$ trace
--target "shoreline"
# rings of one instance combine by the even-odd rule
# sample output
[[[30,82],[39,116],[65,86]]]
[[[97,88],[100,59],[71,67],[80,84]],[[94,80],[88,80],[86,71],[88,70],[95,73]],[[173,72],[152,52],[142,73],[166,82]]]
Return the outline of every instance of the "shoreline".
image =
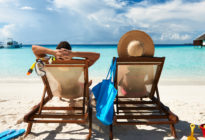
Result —
[[[100,45],[105,46],[109,46],[109,45],[113,46],[117,46],[119,44],[117,43],[106,43],[108,44],[104,43],[100,44],[101,43],[96,43],[88,44],[90,43],[86,44],[81,44],[78,43],[74,44],[69,44],[72,45],[77,46],[81,46],[92,45],[90,46],[95,45],[99,46],[98,45],[102,46]],[[160,46],[164,46],[162,45],[167,46],[171,46],[169,45],[178,46],[185,46],[183,45],[190,46],[194,46],[193,43],[188,43],[174,44],[165,44],[161,43],[163,44],[155,44],[153,45]],[[38,45],[42,45],[51,46],[49,45],[57,46],[58,44],[59,43],[54,44],[56,43],[51,44],[53,43],[49,44],[50,43],[46,44],[40,43],[35,44],[37,43],[30,44],[26,43],[22,45],[29,46],[30,46],[34,44]]]
[[[180,85],[200,85],[205,86],[205,78],[199,78],[201,79],[195,78],[160,78],[159,81],[159,86],[162,85],[177,85],[175,86]],[[17,78],[13,77],[15,78],[1,78],[0,80],[0,84],[9,83],[40,83],[42,82],[41,77],[22,78]],[[100,82],[104,79],[106,78],[101,77],[97,77],[93,78],[91,76],[89,80],[92,80],[93,81],[92,85],[95,84],[99,83]]]

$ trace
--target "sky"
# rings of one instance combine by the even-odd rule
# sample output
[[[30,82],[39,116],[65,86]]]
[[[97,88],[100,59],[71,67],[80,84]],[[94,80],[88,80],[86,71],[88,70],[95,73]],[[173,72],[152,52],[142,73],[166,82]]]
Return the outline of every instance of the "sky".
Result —
[[[188,43],[192,43],[195,38],[205,33],[205,0],[0,0],[0,41],[4,41],[8,38],[12,38],[25,44],[56,44],[64,40],[68,41],[72,44],[117,44],[122,35],[131,30],[142,30],[151,36],[155,44],[169,44]]]

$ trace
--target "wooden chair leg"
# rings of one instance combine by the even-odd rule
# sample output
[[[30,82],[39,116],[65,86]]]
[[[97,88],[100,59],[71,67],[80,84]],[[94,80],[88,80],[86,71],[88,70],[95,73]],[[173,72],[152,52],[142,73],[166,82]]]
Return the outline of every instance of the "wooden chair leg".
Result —
[[[31,131],[33,123],[28,123],[27,129],[25,134],[24,137],[25,138]]]
[[[38,113],[40,116],[42,109],[43,105],[46,92],[46,87],[45,85],[42,97],[40,104],[39,110]]]
[[[175,124],[170,124],[171,132],[173,137],[174,136],[176,138],[177,138],[176,131],[174,125]]]
[[[112,124],[108,127],[110,127],[109,138],[111,140],[113,139],[113,133],[112,128]]]
[[[90,140],[91,139],[92,131],[92,108],[89,108],[89,133],[87,137],[87,140]]]

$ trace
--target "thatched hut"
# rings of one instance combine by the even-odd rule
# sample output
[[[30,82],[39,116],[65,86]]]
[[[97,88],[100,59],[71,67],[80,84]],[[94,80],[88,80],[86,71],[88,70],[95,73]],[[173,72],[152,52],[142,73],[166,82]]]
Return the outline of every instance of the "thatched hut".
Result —
[[[193,45],[198,46],[203,46],[204,48],[205,44],[205,34],[202,35],[194,40],[193,43]]]

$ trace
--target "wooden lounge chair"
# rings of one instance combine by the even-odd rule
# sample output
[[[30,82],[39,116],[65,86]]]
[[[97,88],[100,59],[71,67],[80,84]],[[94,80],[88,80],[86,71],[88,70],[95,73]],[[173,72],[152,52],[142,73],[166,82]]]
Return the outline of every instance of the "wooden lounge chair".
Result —
[[[113,125],[144,125],[165,124],[169,124],[171,129],[172,134],[176,139],[176,133],[175,129],[174,124],[178,122],[178,117],[169,110],[169,108],[164,105],[160,102],[158,87],[158,82],[160,77],[164,62],[165,58],[163,57],[159,58],[153,57],[130,57],[128,58],[117,58],[116,74],[114,82],[115,86],[118,90],[118,94],[114,103],[115,104],[114,109],[114,116]],[[110,125],[110,139],[113,139],[112,125]]]
[[[24,116],[24,121],[28,123],[27,132],[26,130],[25,137],[31,132],[32,124],[35,123],[75,123],[82,124],[89,123],[89,133],[87,139],[91,139],[92,127],[92,110],[90,102],[89,92],[88,73],[88,60],[75,60],[61,61],[57,60],[50,64],[49,65],[48,61],[44,61],[45,65],[43,69],[46,73],[42,78],[44,84],[44,88],[42,97],[41,101],[38,105],[34,106],[30,112]],[[82,101],[82,105],[77,107],[72,105],[66,106],[47,106],[46,103],[50,101],[54,97],[52,96],[56,96],[66,100],[67,99],[75,100],[80,98]]]

